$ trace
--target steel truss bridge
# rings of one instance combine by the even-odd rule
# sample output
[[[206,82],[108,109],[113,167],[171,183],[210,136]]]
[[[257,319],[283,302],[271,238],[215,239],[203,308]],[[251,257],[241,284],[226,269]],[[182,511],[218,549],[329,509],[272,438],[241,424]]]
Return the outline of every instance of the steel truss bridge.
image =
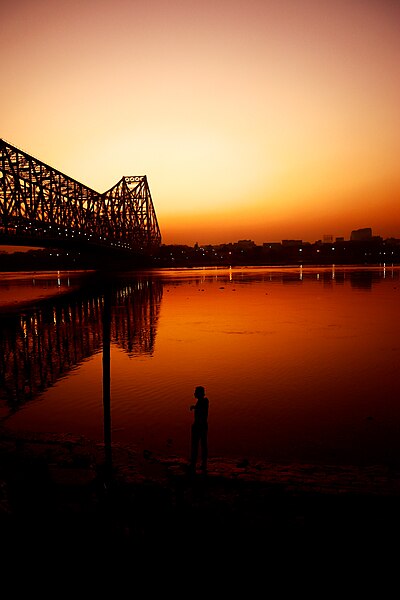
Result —
[[[25,152],[0,139],[0,244],[53,247],[76,249],[103,249],[135,254],[150,255],[158,249],[161,243],[161,235],[146,176],[124,176],[115,186],[101,194],[31,156]]]

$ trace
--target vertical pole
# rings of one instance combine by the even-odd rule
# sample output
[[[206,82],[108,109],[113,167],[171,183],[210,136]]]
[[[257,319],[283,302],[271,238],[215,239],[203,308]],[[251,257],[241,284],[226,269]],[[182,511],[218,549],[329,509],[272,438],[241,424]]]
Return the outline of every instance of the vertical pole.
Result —
[[[110,389],[111,385],[110,368],[110,348],[111,326],[111,289],[107,286],[104,293],[103,320],[103,399],[104,421],[104,440],[105,462],[105,473],[107,482],[111,476],[112,466],[111,431],[111,394]]]

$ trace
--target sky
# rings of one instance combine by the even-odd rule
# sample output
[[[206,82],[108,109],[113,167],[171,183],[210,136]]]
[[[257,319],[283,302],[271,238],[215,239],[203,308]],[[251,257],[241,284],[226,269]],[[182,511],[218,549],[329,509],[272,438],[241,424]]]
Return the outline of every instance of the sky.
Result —
[[[108,191],[123,175],[147,175],[164,244],[216,244],[248,239],[260,243],[292,238],[313,242],[327,235],[349,238],[352,230],[371,226],[375,235],[400,238],[400,0],[168,0],[35,0],[1,1],[0,36],[0,137],[97,191]]]

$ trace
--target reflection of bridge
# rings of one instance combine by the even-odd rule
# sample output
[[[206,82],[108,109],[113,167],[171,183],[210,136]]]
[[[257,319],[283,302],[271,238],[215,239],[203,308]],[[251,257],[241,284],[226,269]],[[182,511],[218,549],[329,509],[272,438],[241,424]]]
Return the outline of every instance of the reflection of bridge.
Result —
[[[13,411],[26,401],[32,399],[89,357],[102,349],[103,331],[104,294],[89,293],[79,293],[46,301],[41,307],[24,311],[19,315],[3,317],[0,321],[1,336],[0,341],[0,401],[5,401]],[[162,297],[162,284],[156,281],[136,279],[129,283],[116,289],[111,296],[111,342],[120,346],[131,356],[153,353],[160,302]]]
[[[0,244],[77,248],[103,248],[131,253],[148,254],[157,249],[161,242],[161,236],[146,176],[123,177],[114,187],[102,194],[89,188],[0,139]]]

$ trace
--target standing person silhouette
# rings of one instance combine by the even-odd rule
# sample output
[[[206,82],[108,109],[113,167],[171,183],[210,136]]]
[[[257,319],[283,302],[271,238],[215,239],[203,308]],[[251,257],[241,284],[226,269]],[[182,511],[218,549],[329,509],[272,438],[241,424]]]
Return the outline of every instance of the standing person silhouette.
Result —
[[[191,429],[191,451],[190,466],[191,470],[195,470],[197,461],[199,445],[201,445],[201,471],[207,471],[208,447],[208,417],[209,401],[205,394],[205,388],[202,386],[197,386],[194,392],[194,396],[197,400],[196,404],[190,406],[190,411],[194,410],[194,420]]]

